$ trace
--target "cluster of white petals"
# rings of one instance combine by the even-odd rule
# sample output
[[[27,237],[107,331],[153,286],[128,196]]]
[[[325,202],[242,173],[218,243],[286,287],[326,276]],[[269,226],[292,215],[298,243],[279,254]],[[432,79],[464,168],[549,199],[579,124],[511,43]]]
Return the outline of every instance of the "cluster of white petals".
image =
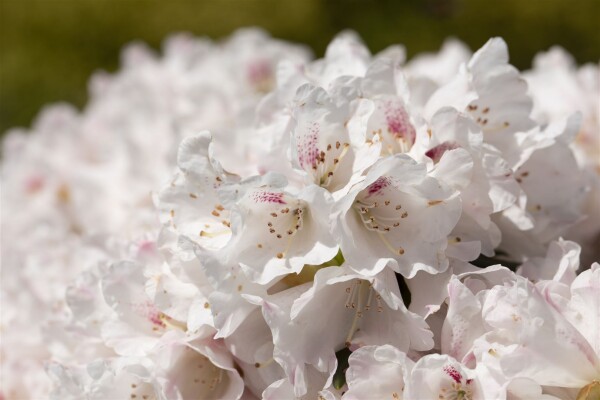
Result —
[[[460,42],[448,40],[437,54],[421,54],[408,61],[400,44],[373,55],[355,34],[345,31],[331,42],[323,59],[314,60],[306,48],[276,40],[257,30],[241,30],[221,43],[180,34],[167,40],[161,56],[138,43],[124,49],[121,69],[115,74],[98,73],[91,78],[89,102],[82,112],[63,104],[44,109],[30,131],[13,130],[4,138],[2,163],[1,372],[0,399],[113,400],[282,399],[589,400],[600,399],[600,264],[600,194],[600,65],[577,67],[570,55],[558,47],[535,57],[533,69],[522,73],[510,64],[506,42],[495,37],[473,54]]]

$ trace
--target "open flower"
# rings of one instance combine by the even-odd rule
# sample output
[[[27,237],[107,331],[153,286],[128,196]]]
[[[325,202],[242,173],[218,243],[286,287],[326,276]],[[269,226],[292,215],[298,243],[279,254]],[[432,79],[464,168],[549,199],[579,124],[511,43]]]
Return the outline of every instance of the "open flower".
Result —
[[[406,398],[436,398],[442,400],[468,400],[485,399],[482,382],[478,381],[474,372],[466,368],[452,358],[445,355],[430,354],[420,359],[414,366],[412,370],[410,383],[407,391]]]
[[[295,391],[298,396],[306,393],[306,365],[311,365],[321,372],[332,375],[337,365],[335,352],[347,347],[353,351],[361,346],[391,344],[405,351],[412,349],[425,351],[432,347],[431,334],[422,318],[408,311],[404,305],[396,280],[391,270],[386,270],[372,278],[362,276],[353,272],[349,267],[325,267],[316,273],[312,286],[303,285],[296,288],[302,294],[294,296],[288,290],[264,299],[254,296],[245,296],[251,301],[262,306],[263,315],[272,330],[275,347],[273,357],[283,368],[288,378],[294,382]],[[322,326],[329,327],[323,332]]]
[[[183,140],[179,148],[178,161],[179,171],[170,185],[161,191],[158,197],[158,206],[161,213],[161,221],[169,226],[179,234],[188,236],[205,248],[214,250],[223,247],[231,236],[229,211],[224,208],[218,194],[218,189],[227,182],[237,182],[237,177],[226,173],[218,162],[214,159],[211,135],[206,130]]]
[[[449,264],[444,254],[447,243],[447,238],[461,215],[461,204],[456,192],[439,180],[428,175],[424,164],[419,164],[406,155],[395,155],[381,160],[370,169],[363,181],[352,187],[351,191],[335,204],[333,232],[340,244],[344,257],[352,261],[349,265],[358,272],[367,275],[376,275],[388,265],[395,271],[409,278],[413,276],[421,269],[432,273],[444,271]]]
[[[236,217],[232,225],[234,236],[229,247],[234,254],[232,259],[237,261],[251,280],[263,284],[270,282],[275,278],[290,273],[298,273],[305,264],[318,265],[330,260],[337,254],[338,248],[329,232],[329,213],[331,201],[327,192],[315,185],[307,187],[297,195],[286,192],[280,188],[271,186],[260,186],[247,190],[235,204],[233,211]]]
[[[113,317],[104,322],[102,329],[102,336],[108,346],[113,347],[118,354],[130,356],[145,356],[157,344],[161,336],[170,329],[188,330],[184,321],[175,320],[161,311],[152,300],[145,290],[146,279],[143,274],[143,266],[133,262],[120,262],[112,265],[109,272],[102,280],[102,286],[105,302],[116,312]]]
[[[427,119],[431,118],[436,112],[445,106],[450,106],[467,113],[482,129],[485,142],[492,144],[504,154],[510,153],[515,145],[515,138],[514,133],[527,131],[535,125],[530,117],[533,102],[527,93],[527,83],[520,75],[519,71],[508,63],[508,49],[506,43],[500,38],[492,38],[473,55],[465,68],[461,68],[456,77],[433,94],[425,106],[424,113]]]
[[[356,400],[368,398],[386,398],[396,400],[406,399],[404,392],[406,386],[410,379],[410,373],[415,363],[395,347],[388,345],[382,346],[364,346],[352,353],[348,361],[350,366],[346,372],[346,378],[348,389],[343,396],[343,400]]]
[[[365,125],[371,111],[369,104],[354,101],[358,93],[345,98],[340,94],[332,98],[323,88],[304,85],[298,90],[294,112],[294,125],[292,129],[291,152],[293,165],[307,175],[307,181],[323,187],[333,193],[347,188],[362,172],[376,161],[379,155],[379,147],[372,142],[366,142]],[[345,88],[342,81],[337,88],[340,92],[352,90],[352,86]]]

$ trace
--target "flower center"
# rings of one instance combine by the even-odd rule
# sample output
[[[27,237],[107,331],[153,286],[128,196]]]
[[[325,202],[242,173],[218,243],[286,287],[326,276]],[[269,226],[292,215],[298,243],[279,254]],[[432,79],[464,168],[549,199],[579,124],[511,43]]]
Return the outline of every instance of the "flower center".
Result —
[[[460,383],[454,383],[448,388],[441,388],[438,398],[440,400],[472,400],[473,398],[471,389],[467,387],[463,387]]]
[[[297,147],[298,159],[300,166],[312,175],[314,180],[321,186],[326,187],[330,185],[342,161],[346,156],[350,148],[350,144],[346,142],[343,143],[339,141],[326,144],[325,150],[321,150],[319,143],[319,137],[321,137],[321,127],[319,123],[314,122],[310,125],[307,136],[297,137]]]
[[[400,202],[399,196],[392,196],[394,187],[393,181],[388,177],[380,177],[360,193],[355,202],[354,207],[366,228],[371,231],[376,232],[387,248],[395,254],[400,255],[404,254],[404,249],[391,244],[386,235],[400,228],[402,223],[409,215]]]
[[[382,154],[389,155],[408,152],[412,147],[416,138],[416,132],[411,122],[403,103],[400,99],[394,98],[376,102],[376,108],[371,118],[369,125],[369,129],[373,136],[377,136],[382,143]]]
[[[250,202],[247,209],[247,220],[248,228],[253,232],[252,239],[257,249],[265,249],[261,251],[273,252],[276,257],[280,259],[284,258],[288,252],[298,232],[302,230],[304,223],[304,215],[307,211],[307,205],[304,201],[296,199],[282,192],[262,190],[258,190],[250,195]]]
[[[438,398],[440,400],[473,400],[473,395],[470,387],[472,380],[470,379],[466,380],[464,385],[462,384],[463,380],[462,374],[454,367],[449,364],[442,369],[452,381],[450,387],[441,388]]]

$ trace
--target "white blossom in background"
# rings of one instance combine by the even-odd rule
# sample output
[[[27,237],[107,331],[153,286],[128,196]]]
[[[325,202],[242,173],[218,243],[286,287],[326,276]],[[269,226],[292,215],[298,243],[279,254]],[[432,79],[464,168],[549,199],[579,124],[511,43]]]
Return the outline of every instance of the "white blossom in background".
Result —
[[[584,245],[582,257],[587,264],[599,259],[598,245],[600,238],[600,217],[598,204],[600,200],[600,123],[600,100],[598,94],[600,90],[600,71],[598,65],[591,63],[578,67],[572,57],[561,47],[554,47],[548,51],[535,56],[532,70],[523,73],[529,85],[529,90],[534,100],[533,116],[540,124],[545,125],[564,118],[575,113],[580,113],[581,122],[573,140],[570,145],[578,164],[584,170],[581,178],[587,182],[587,188],[582,207],[588,218],[569,230],[566,236]]]
[[[2,168],[3,198],[2,231],[1,399],[343,399],[597,399],[600,394],[600,267],[597,263],[600,213],[598,65],[577,66],[565,51],[557,48],[536,56],[533,69],[522,74],[509,63],[508,48],[502,38],[493,38],[473,54],[460,42],[449,39],[438,53],[418,55],[407,62],[403,45],[394,45],[373,56],[355,33],[345,31],[333,39],[322,59],[312,60],[306,48],[279,41],[258,30],[246,29],[219,43],[182,34],[167,39],[161,56],[139,42],[124,49],[121,68],[116,74],[97,73],[90,81],[90,101],[80,113],[66,104],[43,110],[30,131],[13,129],[4,139]]]

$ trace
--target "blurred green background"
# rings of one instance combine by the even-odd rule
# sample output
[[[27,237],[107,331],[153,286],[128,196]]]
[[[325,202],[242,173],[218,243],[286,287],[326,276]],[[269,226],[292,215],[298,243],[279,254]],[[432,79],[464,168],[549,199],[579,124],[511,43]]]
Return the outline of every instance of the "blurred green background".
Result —
[[[600,0],[407,0],[385,1],[367,0],[339,1],[295,0],[218,0],[196,1],[90,0],[0,0],[0,133],[13,126],[28,126],[43,105],[50,102],[65,101],[81,106],[86,102],[87,78],[97,69],[113,71],[118,67],[120,48],[131,40],[142,40],[157,49],[166,35],[180,30],[217,38],[222,37],[243,26],[261,26],[276,37],[309,44],[317,56],[322,55],[327,44],[338,31],[348,27],[358,31],[373,52],[395,43],[405,43],[409,57],[419,52],[437,50],[447,36],[454,36],[464,41],[473,49],[478,49],[490,36],[503,36],[508,43],[513,64],[522,69],[528,68],[535,53],[558,43],[569,50],[579,63],[600,60]]]

